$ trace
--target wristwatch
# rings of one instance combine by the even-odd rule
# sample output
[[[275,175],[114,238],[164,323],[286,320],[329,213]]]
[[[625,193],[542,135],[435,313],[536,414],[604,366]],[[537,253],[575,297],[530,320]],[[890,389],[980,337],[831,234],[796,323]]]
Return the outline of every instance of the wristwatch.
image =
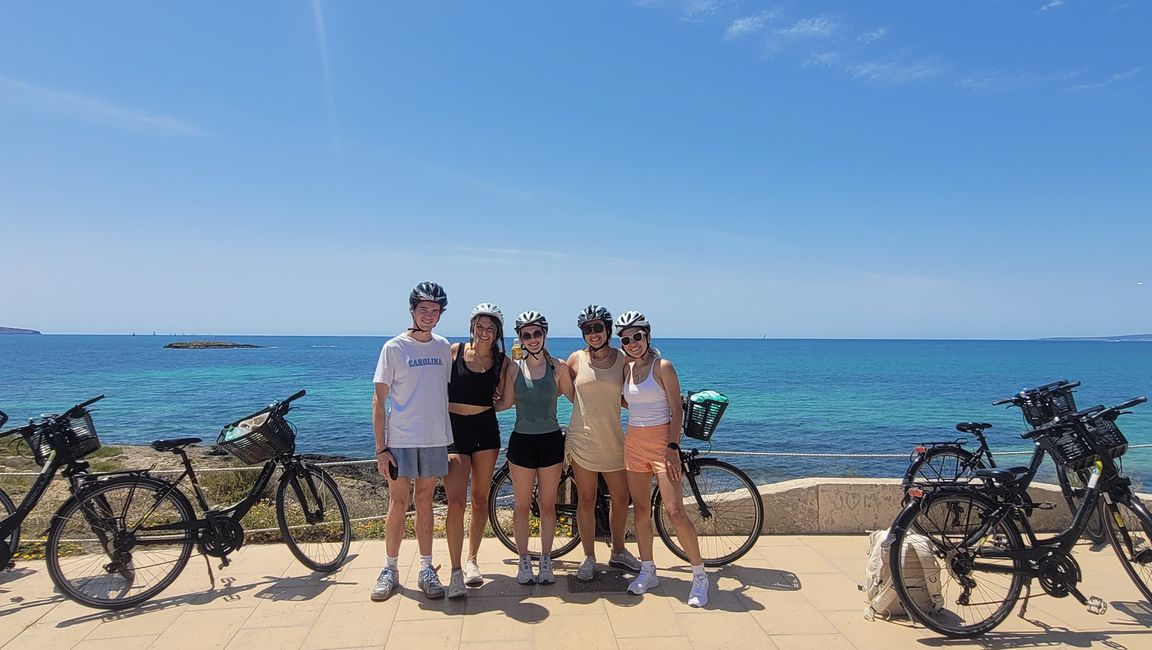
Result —
[[[377,449],[376,455],[378,456],[386,452],[390,452],[390,448],[389,447],[385,447],[378,450]]]
[[[680,445],[676,442],[669,442],[666,446],[670,449],[676,450],[680,450]]]

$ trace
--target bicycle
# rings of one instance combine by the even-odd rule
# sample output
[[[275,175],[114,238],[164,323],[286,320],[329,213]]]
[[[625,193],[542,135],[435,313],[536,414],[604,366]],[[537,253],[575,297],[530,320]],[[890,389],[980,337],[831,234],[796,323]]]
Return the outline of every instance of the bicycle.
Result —
[[[764,506],[756,485],[742,470],[732,464],[713,458],[702,458],[700,449],[681,449],[679,453],[683,478],[681,482],[685,509],[696,529],[705,566],[721,566],[739,559],[753,547],[763,526]],[[578,496],[571,468],[566,466],[560,480],[556,510],[556,527],[551,557],[560,557],[577,547],[580,541],[576,520]],[[494,534],[507,549],[516,552],[512,523],[514,499],[509,469],[506,461],[494,475],[488,503],[489,517]],[[685,396],[685,435],[708,442],[728,402],[697,403],[691,401],[692,392]],[[658,489],[654,488],[652,494],[653,514],[657,533],[666,546],[680,559],[688,561],[687,554],[677,540],[674,528],[663,507],[663,501]],[[596,500],[597,537],[607,534],[610,502],[607,487],[601,479]],[[535,491],[530,511],[530,531],[538,531],[540,515]],[[540,554],[539,537],[530,538],[529,552],[534,558]]]
[[[977,469],[998,467],[985,436],[986,430],[992,428],[992,424],[977,422],[962,422],[955,425],[957,431],[974,435],[979,443],[975,452],[965,449],[967,439],[959,438],[949,441],[919,443],[910,455],[910,463],[903,478],[904,492],[916,485],[925,483],[962,481]],[[1010,398],[996,401],[992,405],[1012,405],[1020,408],[1028,424],[1033,428],[1051,422],[1054,418],[1076,411],[1072,390],[1080,386],[1080,382],[1060,381],[1025,390]],[[1078,509],[1087,480],[1087,470],[1071,471],[1057,464],[1056,476],[1061,492],[1070,512],[1074,515]],[[1097,513],[1090,518],[1085,530],[1086,536],[1096,543],[1104,541],[1106,533],[1102,514]]]
[[[93,608],[120,609],[140,604],[165,590],[185,568],[194,545],[204,557],[212,576],[210,556],[221,559],[220,569],[230,564],[228,556],[243,546],[245,532],[240,520],[261,500],[278,465],[283,470],[275,491],[275,510],[280,534],[295,557],[312,571],[331,572],[345,561],[351,542],[351,524],[346,505],[333,478],[320,467],[305,462],[295,451],[295,431],[284,417],[293,401],[305,395],[305,390],[223,427],[216,444],[248,464],[265,463],[246,497],[233,505],[212,509],[208,503],[184,448],[201,442],[200,437],[153,441],[151,447],[160,452],[171,452],[180,457],[184,470],[175,481],[152,476],[149,470],[137,470],[113,476],[99,476],[60,508],[48,533],[46,556],[49,573],[60,590],[71,599]],[[188,477],[202,516],[195,518],[191,504],[179,485]]]
[[[1082,574],[1072,552],[1090,516],[1099,509],[1105,510],[1108,536],[1120,562],[1146,599],[1152,603],[1152,515],[1131,489],[1131,480],[1123,476],[1116,462],[1127,449],[1127,441],[1114,421],[1129,408],[1147,400],[1141,396],[1109,408],[1099,406],[1063,416],[1020,435],[1037,443],[1035,458],[1046,452],[1061,465],[1073,470],[1088,469],[1089,479],[1072,524],[1052,537],[1038,538],[1025,513],[1025,490],[1035,473],[1035,468],[980,468],[971,473],[972,483],[938,483],[912,488],[912,500],[894,521],[889,538],[892,579],[902,604],[914,620],[945,636],[965,638],[975,637],[994,629],[1011,613],[1026,588],[1021,616],[1025,614],[1033,580],[1038,580],[1044,592],[1055,597],[1072,596],[1093,614],[1104,614],[1108,604],[1097,596],[1086,597],[1077,587]],[[904,577],[904,556],[914,552],[914,544],[928,542],[939,565],[932,575]],[[938,580],[939,596],[929,605],[920,605],[910,593],[924,589],[925,580]]]
[[[60,414],[47,415],[29,421],[28,425],[0,432],[0,439],[18,435],[29,445],[35,461],[42,469],[18,507],[5,492],[0,491],[0,504],[4,511],[0,526],[0,570],[11,569],[14,565],[13,559],[19,547],[21,527],[41,499],[58,472],[68,479],[68,490],[74,495],[81,491],[91,475],[89,464],[81,459],[97,450],[100,445],[88,407],[105,397],[101,395],[75,405]],[[0,428],[10,419],[0,411]]]

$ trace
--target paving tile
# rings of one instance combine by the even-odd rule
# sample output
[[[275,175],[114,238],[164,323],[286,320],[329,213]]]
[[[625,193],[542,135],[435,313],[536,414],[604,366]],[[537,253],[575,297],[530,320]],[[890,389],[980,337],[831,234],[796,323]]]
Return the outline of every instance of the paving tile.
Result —
[[[71,647],[76,650],[144,650],[150,647],[158,637],[153,635],[147,636],[137,636],[110,638],[94,639],[87,639]]]
[[[685,636],[666,636],[658,638],[657,643],[660,650],[692,650],[693,646],[690,640]],[[621,638],[617,637],[617,645],[620,650],[650,650],[654,645],[652,641],[644,638]]]
[[[174,622],[165,631],[154,643],[159,647],[174,650],[185,648],[192,650],[205,650],[215,648],[225,648],[240,629],[251,614],[253,608],[238,608],[205,611],[195,610],[186,611]]]
[[[100,616],[100,625],[84,638],[87,641],[122,637],[157,636],[161,634],[186,611],[186,607],[176,606],[147,608],[147,604],[140,608],[105,613]]]
[[[755,620],[745,614],[716,611],[682,614],[678,617],[680,625],[695,648],[721,648],[725,649],[753,647],[770,649],[775,647],[769,637]]]
[[[533,642],[536,647],[552,650],[615,649],[617,646],[612,627],[607,615],[597,615],[591,616],[577,615],[575,616],[552,616],[533,626],[534,637]]]
[[[396,621],[391,630],[385,648],[392,650],[408,650],[414,648],[425,650],[448,649],[457,648],[461,640],[462,621],[460,617],[454,617],[438,620],[422,620]]]
[[[785,635],[777,635],[771,636],[772,642],[781,650],[856,650],[855,646],[841,635],[833,633],[829,634]]]
[[[93,620],[73,625],[53,623],[36,623],[26,628],[8,642],[4,647],[19,648],[68,648],[78,643],[99,625],[98,621]]]
[[[377,603],[367,601],[348,603],[329,603],[316,619],[312,620],[312,628],[303,643],[302,648],[318,650],[332,648],[342,648],[369,645],[382,646],[387,642],[398,604],[395,596],[388,601]]]
[[[243,628],[236,633],[227,647],[230,650],[299,650],[310,631],[310,626],[287,626],[274,628]]]

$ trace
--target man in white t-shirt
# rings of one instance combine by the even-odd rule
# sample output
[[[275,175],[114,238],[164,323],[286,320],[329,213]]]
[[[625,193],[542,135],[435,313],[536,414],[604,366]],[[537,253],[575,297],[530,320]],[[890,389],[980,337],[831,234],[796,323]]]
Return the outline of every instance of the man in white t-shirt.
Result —
[[[410,310],[414,324],[404,332],[386,342],[381,351],[374,378],[375,389],[372,412],[378,471],[389,479],[389,508],[385,531],[387,561],[371,594],[372,601],[388,599],[398,588],[398,556],[404,533],[410,493],[415,484],[415,528],[420,554],[419,587],[426,597],[434,599],[444,598],[445,592],[432,564],[433,520],[433,494],[437,479],[448,474],[448,446],[452,441],[447,406],[447,389],[452,361],[449,340],[432,332],[447,305],[447,297],[442,287],[435,283],[423,282],[410,293]]]

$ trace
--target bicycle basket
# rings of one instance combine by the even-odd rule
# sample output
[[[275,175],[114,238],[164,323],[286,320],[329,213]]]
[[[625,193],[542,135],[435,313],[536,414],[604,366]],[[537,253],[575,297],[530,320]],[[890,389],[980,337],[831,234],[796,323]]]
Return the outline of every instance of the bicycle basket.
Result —
[[[1098,456],[1110,458],[1116,458],[1126,453],[1128,442],[1113,420],[1097,418],[1093,420],[1072,423],[1067,426],[1055,429],[1051,435],[1044,435],[1037,438],[1038,443],[1051,455],[1057,464],[1076,470],[1089,468]]]
[[[684,415],[683,432],[685,436],[704,441],[709,441],[729,403],[728,397],[718,392],[709,390],[695,392],[689,392],[683,398]]]
[[[261,463],[281,455],[292,453],[295,448],[295,432],[289,423],[280,415],[265,410],[244,420],[237,421],[224,427],[218,437],[216,444],[233,456],[249,464]]]
[[[1062,387],[1052,390],[1040,390],[1032,389],[1021,391],[1020,396],[1024,399],[1019,404],[1025,419],[1031,427],[1037,427],[1049,423],[1058,416],[1076,412],[1076,407],[1072,388]]]
[[[32,451],[35,462],[44,467],[53,448],[53,438],[60,450],[70,456],[72,460],[79,460],[99,449],[100,443],[91,416],[86,410],[81,415],[64,421],[64,426],[43,425],[27,427],[22,435]]]

